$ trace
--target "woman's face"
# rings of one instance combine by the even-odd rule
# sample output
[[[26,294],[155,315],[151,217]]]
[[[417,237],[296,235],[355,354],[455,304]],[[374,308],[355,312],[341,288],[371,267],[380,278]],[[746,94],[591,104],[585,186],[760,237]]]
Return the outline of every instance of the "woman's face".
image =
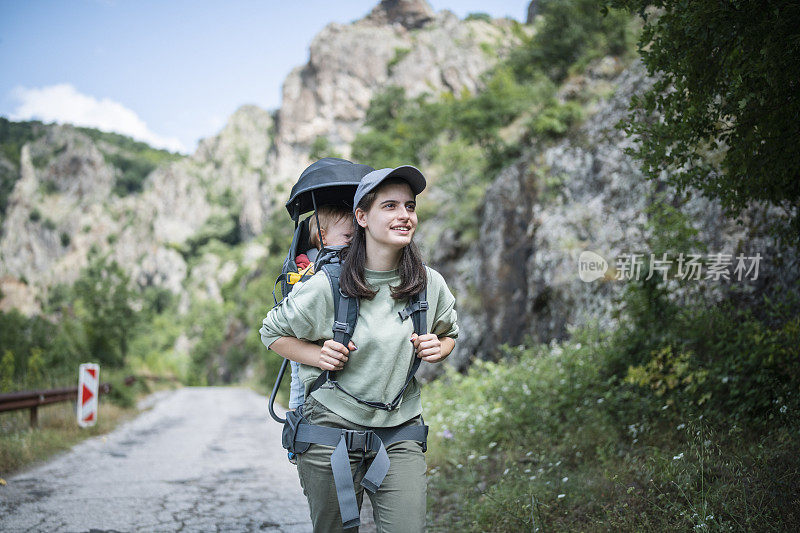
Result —
[[[369,210],[365,212],[360,209],[356,209],[356,218],[359,225],[365,228],[367,235],[367,239],[384,246],[400,249],[410,244],[418,223],[416,211],[416,202],[410,187],[407,183],[398,183],[383,186],[379,188],[376,198]]]

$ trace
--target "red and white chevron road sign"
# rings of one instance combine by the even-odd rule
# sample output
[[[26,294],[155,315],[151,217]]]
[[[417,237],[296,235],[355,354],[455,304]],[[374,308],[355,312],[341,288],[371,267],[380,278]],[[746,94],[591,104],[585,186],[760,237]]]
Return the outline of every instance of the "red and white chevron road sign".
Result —
[[[78,400],[77,405],[77,421],[79,426],[84,427],[94,426],[97,420],[99,385],[99,365],[92,363],[86,363],[79,366]]]

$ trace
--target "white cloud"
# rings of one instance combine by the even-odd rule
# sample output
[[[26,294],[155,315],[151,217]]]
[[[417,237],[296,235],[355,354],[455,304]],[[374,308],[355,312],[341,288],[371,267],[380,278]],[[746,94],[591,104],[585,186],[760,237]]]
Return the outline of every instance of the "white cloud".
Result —
[[[145,142],[153,146],[186,153],[187,149],[181,141],[176,138],[163,137],[151,131],[145,122],[132,111],[121,104],[107,98],[99,100],[91,96],[80,93],[71,84],[60,84],[39,88],[16,87],[10,94],[21,103],[9,118],[13,120],[30,120],[34,119],[50,122],[69,123],[80,126],[85,126],[120,133]]]

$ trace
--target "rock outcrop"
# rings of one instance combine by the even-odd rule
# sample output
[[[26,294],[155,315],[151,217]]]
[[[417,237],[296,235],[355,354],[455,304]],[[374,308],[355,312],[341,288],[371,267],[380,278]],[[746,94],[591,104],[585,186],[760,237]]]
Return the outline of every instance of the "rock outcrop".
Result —
[[[502,57],[517,38],[512,34],[512,21],[460,20],[450,12],[435,13],[424,0],[384,0],[365,18],[349,25],[329,24],[311,43],[308,64],[293,70],[284,83],[282,107],[274,114],[250,105],[238,109],[218,135],[202,141],[193,156],[158,168],[147,177],[141,192],[120,197],[111,192],[121,171],[105,160],[103,147],[71,126],[46,126],[48,134],[23,148],[20,175],[7,205],[0,243],[0,282],[4,297],[0,307],[25,309],[29,313],[38,312],[50,286],[74,281],[92,249],[108,255],[125,266],[139,286],[159,285],[177,294],[189,287],[201,298],[221,299],[219,285],[230,277],[230,266],[207,256],[197,264],[194,275],[185,258],[186,247],[234,219],[238,241],[246,241],[262,233],[269,218],[309,160],[310,147],[318,137],[325,137],[337,153],[347,156],[374,94],[391,84],[403,87],[409,96],[478,90],[482,74]],[[46,162],[38,168],[31,161]]]
[[[402,87],[410,98],[427,93],[436,96],[444,92],[477,91],[481,84],[481,75],[507,53],[510,47],[519,41],[512,31],[513,21],[503,19],[490,22],[483,20],[463,21],[449,11],[434,13],[424,0],[384,0],[367,17],[349,25],[329,24],[311,42],[308,63],[293,70],[284,82],[282,105],[277,115],[275,149],[271,163],[272,170],[289,181],[310,163],[307,155],[316,138],[324,137],[337,152],[348,158],[351,144],[363,123],[370,102],[376,93],[392,85]]]
[[[246,106],[236,111],[220,134],[202,142],[194,156],[157,168],[147,178],[140,193],[121,196],[112,193],[119,170],[106,161],[103,153],[91,138],[70,126],[51,126],[44,137],[23,147],[20,162],[20,177],[9,199],[0,244],[2,309],[21,308],[29,314],[39,312],[50,288],[58,283],[71,284],[87,263],[91,250],[107,255],[125,267],[139,287],[157,285],[177,294],[183,291],[189,268],[180,250],[185,243],[206,229],[210,220],[232,217],[237,219],[239,238],[245,240],[261,232],[270,206],[268,190],[276,184],[264,172],[266,155],[271,146],[272,119],[268,113],[253,106]],[[200,293],[219,300],[219,287]],[[208,283],[221,283],[228,274],[223,272],[221,281],[210,275]],[[32,160],[46,161],[45,167],[37,168]],[[28,290],[19,290],[21,282]]]
[[[788,251],[779,249],[763,229],[765,219],[778,213],[754,205],[744,216],[744,225],[727,218],[719,203],[694,194],[687,200],[664,183],[651,183],[642,174],[638,163],[623,152],[635,142],[613,126],[626,117],[631,96],[647,90],[653,82],[638,61],[617,75],[607,58],[590,67],[582,78],[571,83],[610,85],[615,89],[611,97],[599,103],[576,134],[547,147],[531,147],[524,156],[501,172],[489,189],[483,205],[479,240],[459,257],[442,254],[434,261],[458,293],[463,334],[449,363],[463,369],[472,357],[493,358],[500,344],[514,345],[531,342],[547,342],[567,338],[571,327],[597,321],[604,329],[615,326],[614,301],[624,291],[625,281],[605,278],[586,283],[579,278],[578,259],[582,251],[594,251],[607,260],[613,273],[614,259],[632,253],[651,253],[647,240],[654,236],[648,223],[648,208],[664,194],[670,206],[678,206],[698,232],[697,239],[707,247],[707,254],[762,255],[758,279],[739,285],[754,294],[775,287],[792,288],[800,276],[796,268],[798,258]],[[711,300],[722,298],[738,284],[734,279],[715,282],[696,282]],[[694,253],[698,250],[674,250],[673,261],[679,252]],[[447,235],[437,250],[447,250]],[[426,378],[437,370],[428,366]],[[674,298],[682,298],[681,291],[673,291]]]

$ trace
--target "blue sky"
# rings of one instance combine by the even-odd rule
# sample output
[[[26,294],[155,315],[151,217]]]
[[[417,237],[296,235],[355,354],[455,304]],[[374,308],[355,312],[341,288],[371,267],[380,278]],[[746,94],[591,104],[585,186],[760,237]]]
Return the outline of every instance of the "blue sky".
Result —
[[[330,22],[347,23],[365,16],[379,0],[302,1],[252,0],[205,1],[201,0],[76,0],[72,1],[0,0],[0,115],[17,120],[33,119],[91,124],[104,129],[120,131],[154,144],[188,152],[193,151],[199,138],[215,134],[239,105],[252,103],[271,110],[280,106],[281,84],[291,69],[306,62],[311,38]],[[473,12],[486,12],[495,17],[507,16],[524,22],[529,0],[428,0],[435,10],[450,9],[462,18]]]

